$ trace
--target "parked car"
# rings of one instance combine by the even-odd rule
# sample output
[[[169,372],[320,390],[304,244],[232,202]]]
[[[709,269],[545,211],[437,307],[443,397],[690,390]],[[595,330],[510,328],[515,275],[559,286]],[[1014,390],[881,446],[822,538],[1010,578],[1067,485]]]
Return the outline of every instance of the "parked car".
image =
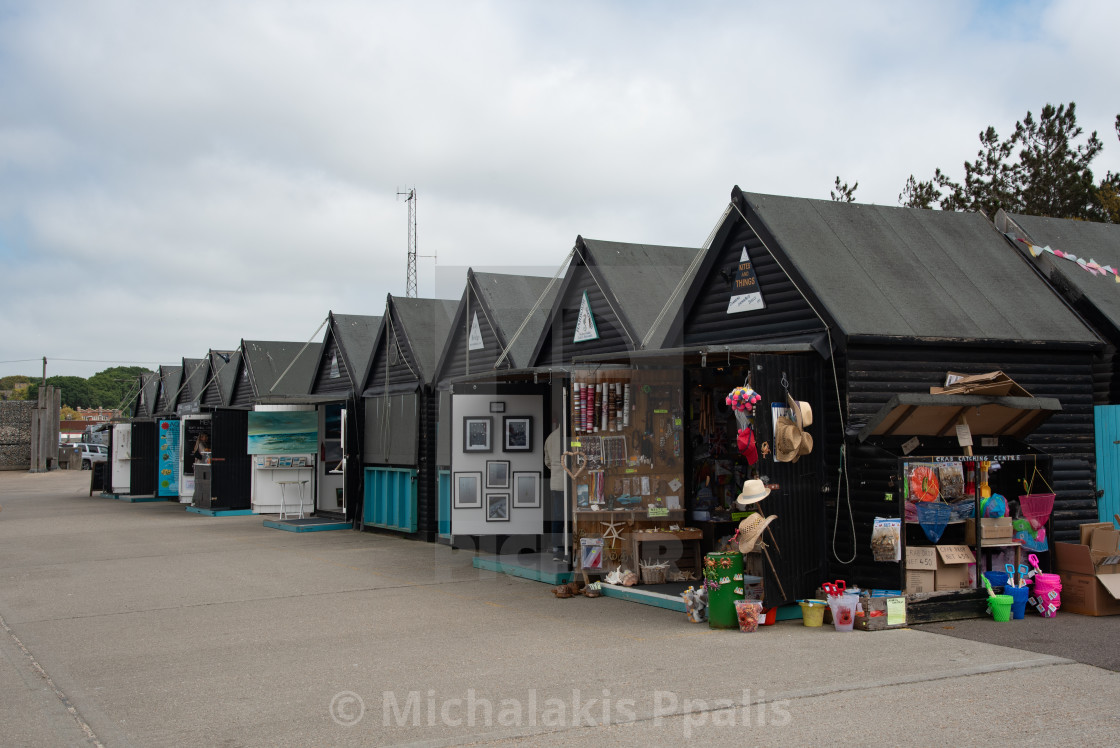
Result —
[[[79,452],[81,459],[81,470],[91,469],[94,462],[107,462],[108,450],[107,446],[98,444],[80,443],[72,446]]]

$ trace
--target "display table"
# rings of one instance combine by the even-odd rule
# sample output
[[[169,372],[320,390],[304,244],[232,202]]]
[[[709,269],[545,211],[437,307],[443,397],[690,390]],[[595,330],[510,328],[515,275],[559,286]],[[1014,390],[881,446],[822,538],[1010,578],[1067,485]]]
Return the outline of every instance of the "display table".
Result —
[[[703,532],[698,529],[686,529],[678,532],[644,532],[636,531],[627,534],[626,539],[628,550],[633,567],[637,570],[643,560],[669,561],[675,563],[680,571],[694,571],[698,580],[702,572],[701,547]]]

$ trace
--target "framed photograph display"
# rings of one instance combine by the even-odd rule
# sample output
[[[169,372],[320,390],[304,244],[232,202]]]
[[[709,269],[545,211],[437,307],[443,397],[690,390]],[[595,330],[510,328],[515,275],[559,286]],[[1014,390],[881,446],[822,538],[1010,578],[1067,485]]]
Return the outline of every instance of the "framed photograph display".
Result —
[[[503,451],[510,452],[532,452],[532,416],[504,416],[503,421]]]
[[[540,483],[540,472],[513,472],[513,507],[518,508],[539,508],[541,504]]]
[[[468,453],[475,452],[487,453],[492,451],[492,428],[493,418],[489,416],[472,416],[463,418],[463,451]]]
[[[506,493],[486,494],[486,522],[506,522],[510,521],[510,494]]]
[[[486,463],[486,488],[490,489],[497,488],[502,488],[506,489],[510,488],[510,462],[493,460]]]
[[[505,401],[491,401],[489,404],[489,412],[494,413],[505,413]]]
[[[460,472],[454,474],[453,490],[454,488],[453,505],[455,509],[474,508],[479,508],[483,507],[482,496],[482,474],[478,472]]]

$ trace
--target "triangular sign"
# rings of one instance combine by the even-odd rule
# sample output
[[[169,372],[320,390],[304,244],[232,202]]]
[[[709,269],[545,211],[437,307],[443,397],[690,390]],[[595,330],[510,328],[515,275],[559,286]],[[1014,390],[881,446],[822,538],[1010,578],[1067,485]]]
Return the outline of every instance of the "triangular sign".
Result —
[[[733,314],[761,309],[765,306],[755,272],[746,246],[744,245],[739,262],[733,277],[733,286],[726,313]]]
[[[591,310],[588,296],[586,291],[584,291],[577,319],[573,343],[585,342],[599,339],[599,332]]]
[[[471,324],[468,342],[468,350],[479,350],[484,348],[484,343],[477,316],[475,311]]]

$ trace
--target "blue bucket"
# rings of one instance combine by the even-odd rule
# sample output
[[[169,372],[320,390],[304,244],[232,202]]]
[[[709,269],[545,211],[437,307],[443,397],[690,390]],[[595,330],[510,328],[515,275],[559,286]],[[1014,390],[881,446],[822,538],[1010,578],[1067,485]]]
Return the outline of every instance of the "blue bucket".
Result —
[[[1004,586],[1004,593],[1011,596],[1013,600],[1011,607],[1012,619],[1023,619],[1025,616],[1025,609],[1031,588],[1026,587]]]
[[[1003,571],[985,571],[984,575],[993,587],[1002,587],[1007,586],[1008,578],[1007,572]]]

